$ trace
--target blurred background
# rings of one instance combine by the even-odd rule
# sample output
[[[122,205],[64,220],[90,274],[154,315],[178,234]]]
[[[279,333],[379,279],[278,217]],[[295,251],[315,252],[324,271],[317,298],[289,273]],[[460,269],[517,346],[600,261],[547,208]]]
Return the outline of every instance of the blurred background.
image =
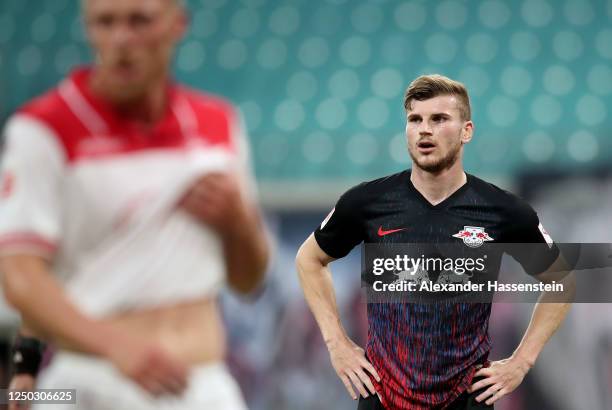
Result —
[[[533,205],[550,234],[559,242],[612,242],[612,0],[474,0],[418,1],[370,0],[188,0],[192,26],[176,56],[176,78],[189,85],[226,96],[243,110],[248,127],[261,201],[276,242],[276,255],[264,295],[252,306],[227,293],[222,297],[230,334],[230,363],[252,410],[299,410],[356,408],[333,371],[319,332],[302,298],[293,263],[297,248],[330,210],[338,196],[353,184],[411,167],[404,136],[403,92],[411,80],[423,73],[440,73],[465,82],[470,92],[476,132],[464,155],[467,171],[521,195]],[[74,66],[91,61],[75,0],[0,0],[0,125],[23,102],[55,85]],[[496,407],[502,410],[539,409],[612,409],[612,307],[607,304],[576,304],[563,327],[551,341],[519,390]],[[354,339],[364,343],[367,326],[359,289],[359,253],[355,252],[332,267],[343,322]],[[527,325],[532,306],[495,304],[491,323],[495,360],[511,354]],[[19,320],[5,305],[0,309],[1,345],[4,353]]]

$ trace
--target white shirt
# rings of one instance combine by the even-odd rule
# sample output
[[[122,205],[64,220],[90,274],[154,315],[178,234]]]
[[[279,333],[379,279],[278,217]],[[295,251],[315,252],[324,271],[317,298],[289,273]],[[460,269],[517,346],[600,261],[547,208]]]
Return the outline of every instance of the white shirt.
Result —
[[[0,188],[0,254],[25,253],[42,255],[52,262],[54,271],[65,284],[70,299],[85,313],[95,317],[105,316],[125,309],[143,308],[195,299],[215,293],[225,281],[226,269],[221,240],[213,230],[202,224],[176,205],[195,178],[208,172],[236,170],[240,172],[250,195],[254,192],[252,178],[249,172],[247,147],[238,114],[230,104],[218,98],[175,86],[168,87],[168,109],[164,118],[148,132],[143,132],[89,92],[86,82],[91,70],[83,69],[75,72],[55,89],[29,103],[9,119],[5,131],[5,146],[1,166],[2,184]]]

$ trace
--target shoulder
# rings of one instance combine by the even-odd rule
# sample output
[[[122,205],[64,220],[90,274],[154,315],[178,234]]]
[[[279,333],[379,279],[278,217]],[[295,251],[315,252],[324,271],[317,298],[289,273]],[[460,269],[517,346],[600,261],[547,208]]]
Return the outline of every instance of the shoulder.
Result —
[[[525,221],[529,223],[537,221],[537,215],[535,211],[527,201],[515,194],[472,175],[468,175],[472,182],[472,187],[477,194],[485,198],[490,205],[498,209],[506,216],[518,222]]]
[[[23,151],[40,152],[48,150],[65,157],[67,152],[68,136],[64,130],[75,129],[76,125],[71,120],[69,111],[59,95],[56,88],[27,102],[8,118],[3,130],[3,135],[14,148],[23,147]]]
[[[9,117],[4,130],[7,138],[27,139],[29,134],[36,139],[53,139],[51,143],[58,146],[63,151],[66,158],[72,158],[74,154],[74,149],[80,139],[89,134],[88,130],[71,109],[62,94],[60,85],[36,97],[19,107],[14,114]]]
[[[66,121],[69,117],[70,111],[61,95],[58,86],[36,97],[22,105],[16,112],[16,115],[23,116],[28,116],[45,123],[51,126],[62,121]]]
[[[178,94],[186,99],[198,115],[202,114],[218,116],[233,121],[237,115],[237,110],[234,104],[224,97],[214,94],[198,90],[182,85],[178,85],[177,90]]]
[[[179,97],[178,112],[178,116],[186,116],[189,122],[195,121],[195,126],[199,134],[208,144],[225,146],[231,149],[238,149],[243,131],[240,117],[236,108],[231,102],[219,96],[196,90],[180,85],[176,89]],[[188,107],[183,106],[185,101]]]
[[[363,182],[354,186],[345,192],[342,197],[358,205],[369,204],[382,198],[390,192],[402,186],[402,184],[409,180],[409,171],[403,171],[375,179]]]

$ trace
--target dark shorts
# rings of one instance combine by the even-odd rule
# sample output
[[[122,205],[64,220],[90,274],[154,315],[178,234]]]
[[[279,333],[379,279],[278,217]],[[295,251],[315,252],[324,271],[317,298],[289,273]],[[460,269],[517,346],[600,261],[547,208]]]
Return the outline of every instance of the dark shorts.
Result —
[[[495,405],[486,405],[484,401],[479,403],[475,400],[477,396],[487,389],[490,386],[488,386],[473,393],[464,392],[447,407],[446,410],[493,410]],[[360,397],[358,406],[358,410],[385,410],[376,394],[365,399]]]

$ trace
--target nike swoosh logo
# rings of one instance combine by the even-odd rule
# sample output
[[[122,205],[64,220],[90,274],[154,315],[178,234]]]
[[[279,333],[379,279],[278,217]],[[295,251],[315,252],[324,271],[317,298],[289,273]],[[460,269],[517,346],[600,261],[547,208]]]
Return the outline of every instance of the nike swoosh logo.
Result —
[[[383,230],[382,226],[380,226],[378,230],[378,236],[383,236],[394,233],[400,231],[407,229],[405,228],[394,229],[388,230]]]

